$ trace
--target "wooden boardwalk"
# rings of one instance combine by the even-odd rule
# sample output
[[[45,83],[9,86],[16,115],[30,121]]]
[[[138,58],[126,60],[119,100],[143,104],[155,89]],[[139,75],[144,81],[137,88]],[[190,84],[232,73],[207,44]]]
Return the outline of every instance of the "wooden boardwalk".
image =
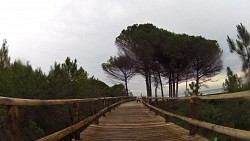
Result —
[[[159,116],[156,116],[153,112],[149,111],[146,107],[144,107],[142,103],[137,103],[134,101],[126,103],[121,105],[117,108],[113,110],[109,113],[107,113],[105,117],[100,118],[100,123],[91,125],[81,133],[81,141],[132,141],[130,140],[137,141],[191,141],[189,140],[196,141],[207,141],[209,140],[197,135],[193,136],[189,136],[189,131],[170,122],[165,122],[165,119]]]

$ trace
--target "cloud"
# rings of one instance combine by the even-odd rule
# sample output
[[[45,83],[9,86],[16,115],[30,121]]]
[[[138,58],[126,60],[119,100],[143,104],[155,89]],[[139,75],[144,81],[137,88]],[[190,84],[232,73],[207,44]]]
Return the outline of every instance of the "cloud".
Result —
[[[24,60],[29,60],[34,67],[40,67],[47,73],[54,61],[63,62],[67,56],[78,59],[78,65],[83,67],[90,75],[94,75],[101,80],[111,84],[107,79],[101,68],[101,63],[106,62],[110,56],[116,55],[117,51],[114,41],[121,31],[130,25],[137,23],[152,23],[159,27],[178,33],[185,33],[191,35],[201,35],[209,39],[213,39],[217,40],[223,50],[223,55],[224,67],[230,66],[236,72],[241,71],[241,63],[239,59],[236,55],[230,53],[226,42],[226,36],[228,35],[234,39],[236,38],[236,25],[242,22],[250,31],[249,10],[250,1],[246,0],[240,2],[232,0],[216,0],[206,1],[192,0],[188,1],[178,0],[128,0],[124,1],[118,0],[73,0],[39,0],[35,1],[31,0],[9,0],[1,3],[0,8],[0,17],[2,20],[0,23],[0,38],[8,40],[11,58],[20,58]],[[135,77],[129,85],[136,94],[145,93],[145,80],[141,77]],[[226,71],[224,70],[221,75],[225,75]]]

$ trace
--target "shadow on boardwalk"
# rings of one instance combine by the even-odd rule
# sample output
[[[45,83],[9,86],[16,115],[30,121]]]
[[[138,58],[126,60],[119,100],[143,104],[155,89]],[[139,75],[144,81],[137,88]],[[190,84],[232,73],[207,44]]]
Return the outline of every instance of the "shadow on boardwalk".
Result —
[[[105,117],[100,118],[100,124],[93,124],[88,127],[81,135],[81,141],[132,141],[130,140],[139,141],[191,141],[189,140],[196,141],[208,141],[208,140],[198,135],[194,136],[189,136],[189,131],[170,122],[166,122],[162,117],[156,115],[152,112],[145,108],[142,103],[137,103],[134,101],[126,103],[121,105],[110,113],[107,113]]]

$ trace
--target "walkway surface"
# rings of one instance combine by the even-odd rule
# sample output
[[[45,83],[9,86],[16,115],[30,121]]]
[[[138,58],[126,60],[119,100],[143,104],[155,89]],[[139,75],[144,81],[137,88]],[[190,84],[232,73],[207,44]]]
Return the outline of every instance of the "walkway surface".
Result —
[[[106,116],[101,118],[99,124],[92,124],[86,129],[81,134],[81,141],[188,141],[192,140],[193,141],[209,141],[202,137],[197,135],[193,136],[189,136],[189,131],[170,122],[166,122],[162,117],[156,115],[145,107],[144,107],[142,103],[137,103],[134,101],[126,103],[121,105],[117,108],[106,114]]]

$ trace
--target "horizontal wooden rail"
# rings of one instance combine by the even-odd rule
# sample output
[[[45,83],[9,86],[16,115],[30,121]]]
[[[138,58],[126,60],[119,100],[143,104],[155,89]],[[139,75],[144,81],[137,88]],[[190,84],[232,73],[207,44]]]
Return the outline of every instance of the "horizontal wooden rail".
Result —
[[[0,105],[7,105],[24,106],[39,106],[56,105],[70,104],[77,103],[81,103],[86,102],[99,100],[106,99],[122,98],[126,98],[124,97],[111,97],[95,98],[77,99],[65,99],[53,100],[49,100],[31,99],[14,98],[6,97],[1,97],[0,95]]]
[[[160,100],[158,99],[165,100],[186,100],[194,98],[199,99],[207,100],[218,99],[225,99],[240,98],[245,98],[250,100],[250,91],[244,91],[242,92],[233,93],[219,94],[211,94],[207,95],[195,96],[179,97],[146,97],[149,99],[156,99]]]
[[[66,128],[61,131],[63,132],[56,132],[55,135],[59,137],[56,137],[52,136],[52,137],[56,138],[52,140],[57,140],[57,138],[65,137],[66,136],[71,133],[75,132],[75,138],[80,138],[80,134],[79,130],[82,127],[95,120],[97,124],[100,116],[105,114],[107,110],[108,111],[110,110],[115,106],[116,106],[121,103],[119,102],[124,102],[128,100],[135,99],[135,97],[131,97],[123,96],[120,97],[107,97],[97,98],[75,99],[69,99],[51,100],[29,99],[14,98],[6,97],[0,97],[0,105],[7,106],[7,118],[8,128],[10,136],[10,140],[13,141],[19,141],[20,139],[20,130],[18,125],[19,115],[19,110],[18,106],[40,106],[59,105],[70,104],[74,107],[72,110],[73,114],[73,125],[75,125],[76,126]],[[102,101],[102,110],[98,111],[98,107],[94,107],[93,115],[79,123],[79,103],[89,102],[93,102],[93,106],[97,106],[98,101]],[[81,127],[79,128],[78,127],[81,125]]]
[[[220,94],[214,94],[199,96],[197,96],[197,98],[206,100],[213,99],[225,99],[240,98],[245,98],[250,99],[250,91],[245,91],[241,92],[234,93]]]
[[[243,130],[237,129],[232,128],[218,125],[202,121],[201,121],[194,119],[183,116],[169,112],[163,110],[153,106],[149,104],[144,101],[143,100],[143,104],[155,112],[162,114],[162,115],[165,119],[167,115],[168,116],[179,119],[188,123],[192,125],[200,127],[205,128],[212,131],[223,134],[240,139],[246,140],[250,140],[250,131]]]
[[[122,103],[129,101],[131,100],[124,100],[122,101],[121,101],[117,103],[113,104],[109,107],[107,107],[101,110],[97,113],[89,117],[78,123],[66,128],[62,130],[45,137],[38,140],[36,141],[53,141],[58,140],[78,130],[82,128],[82,127],[86,127],[85,128],[95,121],[98,117],[99,118],[107,112],[111,107],[111,109],[121,104]]]

